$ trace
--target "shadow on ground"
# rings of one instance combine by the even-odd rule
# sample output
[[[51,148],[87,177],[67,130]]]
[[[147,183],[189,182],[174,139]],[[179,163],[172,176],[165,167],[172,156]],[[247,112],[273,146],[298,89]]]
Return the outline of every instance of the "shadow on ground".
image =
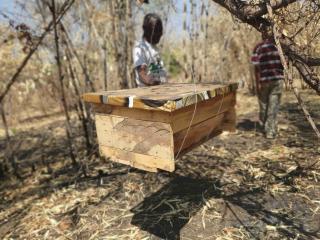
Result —
[[[290,193],[285,193],[280,195],[274,196],[264,191],[262,187],[258,187],[253,189],[240,187],[237,192],[231,194],[227,194],[219,179],[194,179],[190,177],[176,176],[167,184],[157,192],[144,199],[145,200],[130,210],[134,215],[130,223],[149,233],[153,237],[171,240],[179,240],[182,230],[189,222],[206,204],[205,200],[212,199],[221,200],[219,206],[216,207],[223,217],[219,220],[215,220],[207,224],[207,228],[210,228],[211,232],[216,232],[220,231],[226,227],[231,227],[244,228],[250,235],[250,239],[261,239],[267,236],[268,229],[272,228],[277,229],[280,239],[292,239],[298,235],[302,239],[318,239],[320,236],[320,215],[314,215],[309,207],[306,199]],[[187,237],[198,239],[200,238],[199,234],[204,230],[200,223],[194,236],[191,235]]]
[[[198,212],[203,206],[204,202],[203,201],[205,195],[208,198],[220,196],[219,188],[221,187],[218,179],[207,180],[203,179],[193,179],[189,177],[178,176],[176,177],[157,192],[146,198],[142,203],[131,209],[134,214],[131,223],[132,224],[162,239],[180,239],[180,230],[189,222],[190,218]]]
[[[237,128],[238,130],[247,131],[257,131],[262,132],[262,130],[263,130],[258,121],[253,121],[249,119],[243,119],[242,121],[237,124]]]
[[[299,107],[297,103],[287,102],[282,105],[281,110],[283,115],[284,121],[289,126],[288,131],[292,137],[286,144],[286,146],[291,147],[302,147],[306,146],[309,147],[318,143],[315,133],[303,112]],[[320,102],[316,102],[314,103],[310,102],[306,102],[308,110],[318,129],[320,129]]]

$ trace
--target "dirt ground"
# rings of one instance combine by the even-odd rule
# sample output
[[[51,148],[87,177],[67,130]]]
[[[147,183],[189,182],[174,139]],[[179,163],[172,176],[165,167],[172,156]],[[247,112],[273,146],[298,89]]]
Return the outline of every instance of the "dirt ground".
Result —
[[[163,172],[157,174],[140,171],[99,158],[94,154],[86,158],[80,126],[75,125],[73,131],[79,160],[88,164],[88,176],[83,176],[72,168],[65,142],[63,116],[53,115],[50,120],[37,118],[15,131],[13,138],[16,155],[23,181],[13,178],[0,180],[0,239],[145,239],[179,239],[183,240],[210,239],[320,239],[320,145],[298,106],[292,93],[284,93],[279,121],[280,135],[276,140],[266,140],[257,125],[257,103],[256,98],[240,91],[237,107],[238,117],[237,131],[233,133],[225,133],[197,148],[177,161],[175,173],[170,174]],[[320,98],[309,91],[303,91],[303,98],[306,102],[316,123],[320,128]],[[4,139],[0,138],[0,148],[4,149]]]

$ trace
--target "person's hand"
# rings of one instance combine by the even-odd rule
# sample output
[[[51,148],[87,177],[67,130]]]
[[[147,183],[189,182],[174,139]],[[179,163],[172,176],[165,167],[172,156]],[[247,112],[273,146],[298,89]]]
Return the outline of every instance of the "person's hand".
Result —
[[[153,86],[154,85],[159,85],[161,84],[161,80],[159,76],[160,75],[154,74],[150,73],[152,74],[148,74],[149,81],[149,85]]]
[[[155,83],[152,78],[148,75],[148,69],[146,64],[139,66],[138,69],[138,73],[140,78],[143,82],[145,85],[150,86],[155,85]]]
[[[161,83],[160,79],[156,78],[154,78],[150,77],[150,81],[149,82],[151,86],[156,85],[160,85]]]

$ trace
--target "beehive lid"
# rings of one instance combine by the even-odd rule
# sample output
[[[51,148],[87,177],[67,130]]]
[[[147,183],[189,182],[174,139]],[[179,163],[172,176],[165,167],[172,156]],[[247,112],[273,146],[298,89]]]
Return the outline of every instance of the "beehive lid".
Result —
[[[237,91],[238,83],[232,83],[224,85],[207,83],[205,84],[187,84],[184,83],[180,84],[167,84],[148,87],[130,89],[111,91],[102,91],[94,93],[87,93],[83,95],[84,102],[99,104],[105,104],[130,108],[164,111],[171,112],[181,108],[192,104],[196,101],[198,102],[207,100],[217,96],[226,95],[231,92]]]

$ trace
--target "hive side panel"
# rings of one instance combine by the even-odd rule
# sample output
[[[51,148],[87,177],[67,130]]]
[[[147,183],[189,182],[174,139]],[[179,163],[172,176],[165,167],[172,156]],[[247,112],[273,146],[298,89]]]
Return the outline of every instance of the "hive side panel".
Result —
[[[216,98],[197,103],[197,105],[192,105],[176,111],[172,113],[172,128],[174,133],[179,132],[187,128],[191,125],[195,125],[222,113],[225,113],[235,105],[235,93],[229,93],[228,95],[216,97]]]
[[[112,154],[108,155],[107,157],[118,159],[122,159],[127,164],[135,167],[141,165],[151,168],[157,168],[169,171],[174,171],[173,140],[170,124],[166,123],[146,121],[123,117],[101,114],[96,114],[96,126],[99,144],[101,148],[106,147],[109,149],[109,154],[113,150],[114,155]]]
[[[222,131],[222,125],[225,114],[223,113],[211,118],[206,120],[200,123],[194,125],[189,128],[184,129],[174,134],[174,150],[175,154],[179,153],[179,156],[191,150],[195,147],[203,143],[214,136],[219,135]]]
[[[235,107],[237,99],[236,98],[236,94],[235,92],[233,97],[234,99],[234,103],[231,107],[225,114],[224,120],[223,121],[223,125],[222,127],[224,131],[236,132],[236,111]]]
[[[235,132],[236,130],[236,114],[235,107],[232,107],[232,108],[228,110],[225,114],[225,115],[222,126],[223,131]]]

